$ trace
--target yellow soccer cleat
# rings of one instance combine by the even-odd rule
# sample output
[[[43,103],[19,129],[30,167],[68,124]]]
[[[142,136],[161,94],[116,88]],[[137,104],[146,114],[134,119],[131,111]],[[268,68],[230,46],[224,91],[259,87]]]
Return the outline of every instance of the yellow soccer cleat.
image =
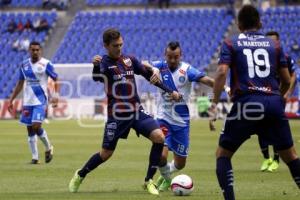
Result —
[[[78,173],[79,170],[77,170],[74,175],[69,184],[69,191],[73,193],[77,192],[84,178],[79,176]]]
[[[155,195],[159,195],[159,192],[155,185],[153,180],[151,178],[150,180],[144,183],[144,189],[148,191],[150,194]]]

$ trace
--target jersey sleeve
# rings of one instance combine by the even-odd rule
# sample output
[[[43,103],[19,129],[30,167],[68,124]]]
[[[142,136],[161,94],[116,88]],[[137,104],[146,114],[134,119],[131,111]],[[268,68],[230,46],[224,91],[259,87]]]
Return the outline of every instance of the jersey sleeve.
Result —
[[[289,56],[287,56],[287,62],[290,73],[294,73],[296,71],[297,67],[295,64],[295,63],[294,59]]]
[[[19,80],[25,80],[25,78],[24,74],[21,67],[20,69],[19,67]]]
[[[138,75],[144,75],[147,71],[142,63],[134,57],[132,55],[130,58],[132,62],[133,70],[134,68],[134,73]]]
[[[149,63],[156,68],[161,69],[163,66],[163,61],[153,61]]]
[[[201,78],[207,75],[206,74],[206,73],[200,71],[194,67],[190,66],[189,66],[187,70],[188,81],[189,80],[191,82],[198,82],[200,78]]]
[[[226,64],[230,65],[232,61],[232,51],[233,47],[232,46],[232,42],[228,39],[226,39],[223,43],[221,47],[220,57],[219,60],[218,64]]]
[[[55,72],[53,64],[50,62],[49,62],[46,67],[46,74],[54,80],[56,80],[58,76],[59,75]]]

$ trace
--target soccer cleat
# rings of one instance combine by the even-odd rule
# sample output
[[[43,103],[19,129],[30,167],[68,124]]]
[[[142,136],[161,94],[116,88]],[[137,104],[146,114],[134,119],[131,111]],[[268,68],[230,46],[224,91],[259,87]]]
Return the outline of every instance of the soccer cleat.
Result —
[[[167,191],[171,185],[171,180],[164,179],[160,186],[159,187],[159,191]]]
[[[155,195],[159,195],[159,191],[157,190],[156,185],[155,185],[153,180],[151,179],[147,182],[145,182],[143,186],[145,190],[147,190],[150,194]]]
[[[78,172],[79,170],[78,168],[75,173],[69,184],[69,191],[73,193],[77,192],[79,188],[79,187],[82,182],[84,178],[79,176]]]
[[[265,159],[262,164],[260,170],[262,171],[266,171],[268,168],[272,163],[272,158],[268,158],[270,159]]]
[[[55,147],[51,146],[50,149],[51,150],[45,151],[45,162],[48,163],[52,160],[53,156],[54,148]]]
[[[39,160],[34,159],[33,158],[29,164],[39,164]]]
[[[270,164],[267,170],[270,172],[273,172],[277,170],[279,166],[279,162],[276,160],[274,160],[271,164],[271,166]]]
[[[158,180],[157,178],[156,187],[158,187],[159,189],[159,187],[163,182],[165,179],[161,176],[159,176]]]

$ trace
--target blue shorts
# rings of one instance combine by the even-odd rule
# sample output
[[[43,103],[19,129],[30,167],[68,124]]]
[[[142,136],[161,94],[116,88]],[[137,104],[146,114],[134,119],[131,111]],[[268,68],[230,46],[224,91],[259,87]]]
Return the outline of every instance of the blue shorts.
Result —
[[[42,123],[45,118],[47,105],[38,105],[36,106],[23,106],[21,115],[20,120],[20,122],[29,126],[33,124],[31,123]]]
[[[183,127],[181,126],[173,125],[164,120],[160,119],[158,119],[160,126],[165,135],[165,143],[168,147],[170,151],[171,151],[177,155],[184,157],[188,157],[189,145],[189,132],[190,126],[188,121],[187,125]]]
[[[235,152],[243,142],[249,138],[254,134],[258,134],[267,144],[272,145],[278,150],[284,150],[293,146],[293,142],[289,124],[284,112],[285,106],[284,102],[281,96],[275,95],[270,95],[266,96],[260,95],[245,95],[236,100],[227,118],[225,124],[224,129],[221,133],[219,140],[219,145],[224,148],[233,152]]]
[[[109,117],[106,123],[103,138],[102,148],[110,150],[115,150],[117,143],[120,138],[126,139],[129,133],[131,128],[132,128],[136,131],[137,135],[141,134],[146,137],[149,138],[151,132],[156,129],[159,129],[159,126],[156,120],[153,119],[153,117],[140,110],[140,111],[133,116],[132,119],[126,120],[118,120],[111,117]]]

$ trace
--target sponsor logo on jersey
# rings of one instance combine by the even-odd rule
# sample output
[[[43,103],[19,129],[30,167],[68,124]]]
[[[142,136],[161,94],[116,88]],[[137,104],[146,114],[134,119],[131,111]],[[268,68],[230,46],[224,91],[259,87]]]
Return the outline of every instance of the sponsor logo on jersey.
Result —
[[[163,78],[163,79],[167,81],[169,78],[169,76],[168,75],[164,75]]]
[[[109,141],[112,141],[114,138],[115,134],[115,130],[109,129],[107,131],[107,136]]]
[[[109,66],[108,69],[113,69],[118,67],[114,65],[115,66]]]
[[[121,80],[123,76],[120,74],[115,74],[117,75],[113,75],[113,80]]]
[[[117,123],[115,122],[110,122],[112,123],[108,123],[107,126],[108,129],[117,129]]]
[[[183,69],[179,69],[179,71],[180,73],[185,75],[186,73]]]

